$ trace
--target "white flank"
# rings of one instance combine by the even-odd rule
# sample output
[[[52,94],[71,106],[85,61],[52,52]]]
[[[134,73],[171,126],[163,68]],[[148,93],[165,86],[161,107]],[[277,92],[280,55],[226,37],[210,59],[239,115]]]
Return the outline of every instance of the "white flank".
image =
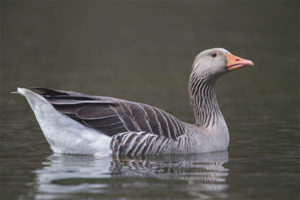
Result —
[[[24,88],[18,88],[17,92],[22,95],[25,96],[30,106],[33,111],[40,126],[45,136],[53,151],[58,153],[79,154],[95,154],[99,155],[104,156],[111,154],[110,145],[111,138],[93,129],[89,128],[66,116],[60,113],[44,98],[40,95],[29,90]]]

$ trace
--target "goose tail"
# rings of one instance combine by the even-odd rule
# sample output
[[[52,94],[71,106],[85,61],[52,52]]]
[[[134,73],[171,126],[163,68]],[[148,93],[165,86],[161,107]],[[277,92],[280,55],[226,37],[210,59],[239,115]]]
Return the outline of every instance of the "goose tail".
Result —
[[[53,108],[54,110],[54,108],[45,98],[38,94],[28,89],[24,88],[19,88],[18,86],[16,94],[17,93],[23,95],[27,100],[29,104],[33,111],[35,111],[37,105],[40,106],[45,104]]]
[[[65,115],[57,111],[52,104],[48,102],[45,98],[38,94],[28,89],[24,88],[17,88],[17,92],[25,97],[34,113],[37,120],[44,134],[46,139],[50,145],[52,150],[57,153],[78,154],[95,154],[106,155],[110,153],[109,145],[111,138],[107,136],[102,134],[95,130],[84,126],[76,121]]]

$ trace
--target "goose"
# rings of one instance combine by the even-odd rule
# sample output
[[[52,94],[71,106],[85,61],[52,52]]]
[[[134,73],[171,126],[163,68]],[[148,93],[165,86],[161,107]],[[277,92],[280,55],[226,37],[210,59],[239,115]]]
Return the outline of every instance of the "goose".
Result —
[[[41,129],[52,150],[57,153],[73,154],[114,155],[128,155],[133,156],[155,154],[187,154],[223,151],[227,149],[229,145],[229,132],[225,121],[219,107],[214,89],[214,85],[218,78],[227,73],[248,66],[254,66],[253,62],[233,55],[228,51],[222,48],[212,48],[201,52],[196,56],[192,66],[192,70],[188,84],[188,90],[190,98],[190,102],[194,113],[195,120],[194,124],[183,122],[174,116],[158,108],[148,105],[111,97],[99,96],[92,96],[81,93],[70,91],[46,89],[37,87],[28,89],[24,88],[17,88],[17,93],[25,96],[30,106],[33,111]]]

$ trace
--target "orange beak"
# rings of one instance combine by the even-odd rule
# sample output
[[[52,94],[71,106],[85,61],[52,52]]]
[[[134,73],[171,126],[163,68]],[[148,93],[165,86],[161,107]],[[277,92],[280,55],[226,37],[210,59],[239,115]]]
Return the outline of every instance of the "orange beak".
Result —
[[[227,64],[226,66],[228,70],[234,70],[242,68],[248,66],[252,66],[255,64],[252,61],[241,58],[228,53],[226,54],[227,60]]]

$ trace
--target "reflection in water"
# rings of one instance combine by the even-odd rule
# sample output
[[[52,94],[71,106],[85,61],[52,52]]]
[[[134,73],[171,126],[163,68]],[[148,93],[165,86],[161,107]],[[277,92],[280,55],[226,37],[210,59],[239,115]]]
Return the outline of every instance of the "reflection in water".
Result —
[[[159,188],[164,187],[166,183],[172,186],[167,192],[174,192],[183,191],[192,199],[196,198],[207,199],[211,197],[226,197],[226,187],[227,189],[226,178],[228,175],[228,170],[222,166],[228,161],[228,151],[223,152],[211,153],[204,154],[177,156],[151,156],[135,158],[122,157],[114,158],[110,157],[98,158],[91,156],[80,156],[55,154],[48,157],[48,161],[42,163],[45,167],[35,171],[36,175],[36,199],[71,199],[77,197],[96,196],[100,194],[109,197],[114,194],[119,193],[116,197],[120,197],[122,193],[126,194],[135,193],[136,197],[141,197],[145,198],[144,194],[148,189],[148,192],[155,191],[154,185],[157,184]],[[178,180],[182,183],[178,185]],[[152,199],[156,197],[148,197]]]

